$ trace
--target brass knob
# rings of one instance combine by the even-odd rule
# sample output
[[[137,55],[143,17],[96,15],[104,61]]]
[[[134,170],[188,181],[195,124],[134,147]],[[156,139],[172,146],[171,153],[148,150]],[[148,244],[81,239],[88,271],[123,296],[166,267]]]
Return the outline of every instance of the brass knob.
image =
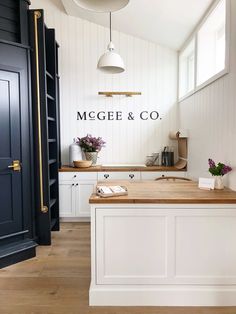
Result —
[[[12,165],[9,165],[8,168],[12,169],[14,171],[21,171],[21,165],[19,160],[13,160],[13,161]]]
[[[48,212],[48,207],[47,206],[43,206],[41,209],[41,212],[45,214],[46,213]]]

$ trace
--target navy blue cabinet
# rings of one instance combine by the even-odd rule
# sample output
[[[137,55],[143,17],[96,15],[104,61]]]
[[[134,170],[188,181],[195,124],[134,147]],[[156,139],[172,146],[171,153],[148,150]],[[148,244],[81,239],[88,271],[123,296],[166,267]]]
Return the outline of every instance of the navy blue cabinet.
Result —
[[[30,56],[30,47],[28,44],[28,21],[27,17],[28,3],[27,1],[0,0],[0,109],[0,268],[34,256],[36,244],[35,237],[35,216],[33,160],[33,150],[32,135],[33,131],[31,109],[31,89]]]
[[[37,126],[34,133],[35,151],[35,184],[36,206],[36,230],[39,244],[47,245],[51,245],[51,231],[59,231],[59,197],[58,170],[60,165],[60,161],[59,110],[59,84],[58,61],[58,45],[55,38],[55,30],[47,28],[44,22],[44,14],[43,10],[30,10],[30,25],[35,25],[30,30],[30,41],[32,48],[31,57],[32,79],[33,113],[34,125]]]

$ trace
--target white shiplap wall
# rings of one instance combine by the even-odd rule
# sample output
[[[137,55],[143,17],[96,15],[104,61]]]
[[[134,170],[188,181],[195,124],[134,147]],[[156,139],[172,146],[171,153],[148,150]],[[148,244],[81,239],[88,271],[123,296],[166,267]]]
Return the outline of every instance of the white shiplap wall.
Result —
[[[189,161],[188,165],[189,175],[197,179],[200,175],[204,176],[208,176],[208,167],[207,160],[211,156],[214,160],[229,163],[232,167],[236,168],[236,56],[236,27],[236,0],[231,0],[231,27],[230,50],[230,73],[216,81],[180,103],[179,107],[180,113],[180,124],[181,128],[189,129],[190,134],[189,143]],[[232,173],[225,177],[225,183],[236,190],[236,170],[234,169]]]
[[[100,163],[139,163],[144,161],[147,154],[160,150],[162,146],[168,144],[168,130],[177,128],[177,53],[167,48],[118,32],[113,31],[113,40],[126,65],[126,73],[118,75],[105,75],[99,72],[96,68],[98,58],[105,50],[108,43],[108,29],[78,18],[67,16],[59,0],[32,0],[32,8],[44,8],[47,25],[56,29],[56,36],[60,46],[60,58],[59,62],[61,79],[61,131],[62,159],[63,163],[68,163],[68,147],[75,136],[83,136],[88,133],[103,137],[107,143],[106,147],[100,154]],[[92,121],[80,122],[76,120],[76,112],[85,110],[106,111],[121,111],[125,114],[132,111],[136,114],[143,110],[157,110],[161,113],[162,121],[142,121],[138,118],[134,121],[108,121],[98,122]],[[97,95],[98,91],[140,91],[143,95],[130,98],[121,97],[107,98]]]

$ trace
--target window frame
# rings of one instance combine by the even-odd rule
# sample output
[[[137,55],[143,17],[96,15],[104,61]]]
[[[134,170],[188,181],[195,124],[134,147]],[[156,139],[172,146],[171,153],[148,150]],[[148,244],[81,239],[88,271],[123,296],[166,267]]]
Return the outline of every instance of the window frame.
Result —
[[[180,56],[184,49],[189,45],[192,40],[194,40],[195,46],[194,54],[195,54],[194,78],[194,87],[192,91],[181,97],[180,96],[180,67],[178,71],[179,72],[178,77],[178,101],[180,102],[185,99],[196,93],[207,86],[230,72],[230,25],[231,19],[230,14],[231,0],[226,0],[226,15],[225,36],[226,40],[225,45],[225,68],[221,71],[211,77],[200,85],[197,85],[197,80],[198,58],[198,33],[201,28],[215,9],[221,0],[216,0],[210,7],[205,14],[190,36],[181,48],[178,53],[178,64],[180,64]]]
[[[196,68],[195,70],[196,59],[196,55],[195,57],[196,51],[196,41],[194,37],[191,37],[185,44],[182,49],[179,53],[178,58],[178,94],[179,98],[187,97],[188,94],[188,96],[190,95],[194,92],[195,86],[195,74]],[[180,97],[180,86],[181,88],[180,78],[181,74],[180,69],[180,59],[182,54],[188,47],[193,41],[194,50],[193,48],[194,65],[194,69],[193,85],[193,89],[185,94],[185,95]]]

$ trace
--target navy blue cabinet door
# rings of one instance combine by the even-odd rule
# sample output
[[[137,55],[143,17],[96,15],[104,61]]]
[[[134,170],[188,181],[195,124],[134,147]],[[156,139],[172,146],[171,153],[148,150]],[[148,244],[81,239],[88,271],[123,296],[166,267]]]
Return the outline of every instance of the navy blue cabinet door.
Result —
[[[18,232],[22,230],[22,219],[23,215],[22,200],[22,185],[21,170],[16,172],[13,168],[9,168],[13,163],[14,160],[18,160],[21,164],[21,144],[20,107],[19,75],[17,73],[0,70],[0,188],[0,236]]]
[[[0,268],[29,258],[35,256],[35,236],[34,221],[35,211],[33,189],[33,163],[32,140],[32,128],[30,86],[30,77],[29,48],[6,44],[0,42]],[[13,168],[14,161],[19,161],[18,167]]]

